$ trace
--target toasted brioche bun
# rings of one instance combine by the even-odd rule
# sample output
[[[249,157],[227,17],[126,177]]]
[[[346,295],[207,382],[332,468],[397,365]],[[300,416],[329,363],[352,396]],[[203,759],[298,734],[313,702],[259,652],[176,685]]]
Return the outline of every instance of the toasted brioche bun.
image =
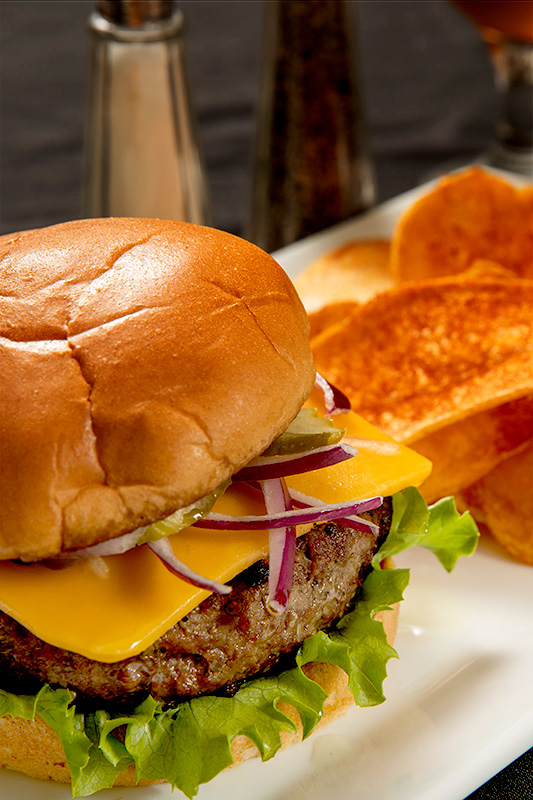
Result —
[[[65,783],[71,783],[69,770],[60,741],[54,731],[38,716],[34,721],[6,716],[0,719],[0,766],[24,773],[34,778]],[[303,671],[312,679],[319,683],[328,694],[323,715],[315,730],[322,729],[354,704],[354,699],[347,685],[347,677],[343,670],[335,665],[320,663],[304,665]],[[259,755],[257,748],[246,736],[237,736],[232,743],[232,752],[235,765]],[[281,703],[278,708],[288,715],[296,725],[295,733],[281,732],[282,746],[286,748],[302,739],[302,727],[298,713],[290,706]],[[391,609],[376,614],[375,618],[383,622],[388,641],[392,646],[396,633],[400,606],[396,604]],[[163,782],[143,780],[136,784],[134,766],[119,774],[114,786],[144,785]]]
[[[1,386],[0,559],[37,560],[104,541],[163,517],[210,492],[268,446],[287,426],[311,391],[315,374],[308,342],[309,329],[305,312],[289,279],[273,259],[254,245],[220,231],[185,223],[138,219],[83,220],[0,237],[0,256],[3,278],[0,288]]]

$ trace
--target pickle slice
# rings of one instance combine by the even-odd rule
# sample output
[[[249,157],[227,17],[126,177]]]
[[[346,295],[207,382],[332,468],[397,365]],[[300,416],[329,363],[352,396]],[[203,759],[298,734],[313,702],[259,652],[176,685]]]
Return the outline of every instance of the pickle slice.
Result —
[[[185,528],[190,526],[210,512],[217,498],[224,493],[231,481],[227,481],[211,493],[201,498],[195,502],[187,506],[177,510],[169,516],[147,526],[137,542],[138,545],[164,538],[176,533]]]
[[[269,456],[286,455],[304,452],[329,445],[335,444],[341,440],[346,431],[335,426],[330,421],[319,416],[315,409],[303,408],[282,434],[274,440],[270,446],[265,450],[262,456]]]
[[[321,447],[334,444],[341,440],[346,431],[336,427],[330,421],[319,416],[315,409],[303,408],[287,428],[269,447],[262,455],[267,456],[288,455],[306,452]],[[136,544],[142,544],[160,539],[171,535],[192,524],[209,513],[219,495],[225,491],[230,482],[226,482],[212,493],[200,499],[189,506],[179,509],[166,518],[147,526]]]

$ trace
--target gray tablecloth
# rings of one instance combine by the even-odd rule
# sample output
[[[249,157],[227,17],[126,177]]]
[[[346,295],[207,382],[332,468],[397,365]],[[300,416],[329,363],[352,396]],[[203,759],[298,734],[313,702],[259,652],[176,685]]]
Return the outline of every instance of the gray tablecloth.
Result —
[[[380,201],[414,186],[441,164],[475,157],[489,141],[496,116],[496,94],[488,56],[474,28],[448,2],[373,0],[358,3],[360,57]],[[36,2],[1,0],[1,145],[0,224],[2,233],[73,219],[80,215],[81,162],[88,59],[86,20],[93,4],[85,0]],[[263,3],[250,0],[195,0],[177,3],[187,18],[186,40],[191,84],[210,181],[215,226],[238,234],[244,231],[250,209],[252,149],[258,95]],[[531,751],[471,796],[474,800],[523,800],[531,796],[532,756]]]

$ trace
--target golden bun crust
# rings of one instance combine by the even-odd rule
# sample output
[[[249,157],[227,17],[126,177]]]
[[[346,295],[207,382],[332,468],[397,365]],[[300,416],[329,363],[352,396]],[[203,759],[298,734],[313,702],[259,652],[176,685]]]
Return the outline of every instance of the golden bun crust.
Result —
[[[137,219],[98,219],[71,222],[46,228],[0,237],[0,327],[1,447],[0,559],[36,560],[102,541],[163,517],[208,493],[260,452],[289,424],[310,392],[315,374],[308,342],[308,322],[300,300],[283,270],[265,253],[246,241],[216,230],[185,223]]]
[[[70,784],[71,776],[60,741],[55,732],[38,716],[32,721],[20,718],[6,717],[0,718],[0,766],[26,774],[32,778]],[[149,781],[143,780],[136,784],[134,767],[132,766],[119,775],[115,785],[120,786],[146,785],[152,783],[160,783],[163,781]]]
[[[59,739],[53,730],[38,717],[31,721],[6,716],[0,719],[0,766],[24,773],[34,778],[70,784],[70,774]],[[338,666],[315,662],[304,667],[306,674],[322,686],[328,694],[324,708],[324,713],[316,729],[320,729],[348,710],[355,702],[347,686],[347,676]],[[231,745],[235,765],[259,754],[257,748],[246,736],[237,736]],[[400,607],[396,604],[392,609],[376,614],[376,618],[383,622],[388,641],[392,644],[395,637]],[[296,733],[282,733],[282,744],[284,748],[302,739],[302,728],[298,713],[290,706],[281,703],[280,708],[296,723]],[[118,776],[114,786],[135,786],[135,770],[131,767]],[[161,781],[141,781],[140,786]]]

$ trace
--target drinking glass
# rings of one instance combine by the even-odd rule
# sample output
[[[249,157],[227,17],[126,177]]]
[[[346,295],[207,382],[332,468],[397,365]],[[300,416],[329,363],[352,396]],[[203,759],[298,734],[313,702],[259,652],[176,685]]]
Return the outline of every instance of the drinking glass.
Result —
[[[496,83],[499,92],[500,102],[494,138],[482,160],[489,165],[533,178],[533,0],[451,0],[476,24],[488,47],[495,71]]]

